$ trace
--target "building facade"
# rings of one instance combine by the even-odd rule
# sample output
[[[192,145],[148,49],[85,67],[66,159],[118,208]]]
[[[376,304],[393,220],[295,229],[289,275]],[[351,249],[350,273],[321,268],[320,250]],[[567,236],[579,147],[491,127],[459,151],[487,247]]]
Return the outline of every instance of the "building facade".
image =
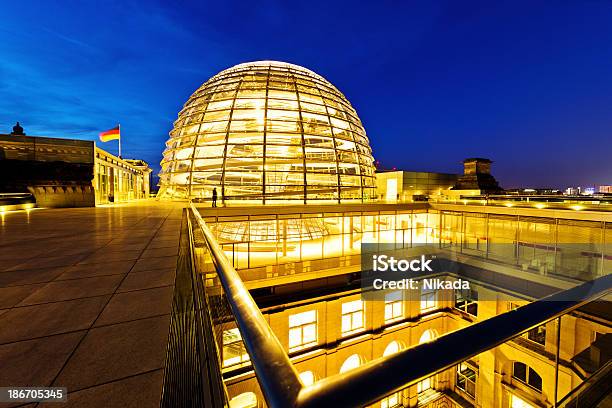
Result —
[[[150,191],[150,175],[152,171],[144,161],[140,160],[122,159],[96,147],[95,154],[95,162],[93,183],[95,194],[96,204],[101,204],[115,202],[125,202],[137,199],[145,199],[149,197]]]
[[[442,197],[448,195],[449,190],[456,184],[458,175],[449,173],[422,172],[400,171],[385,171],[376,173],[377,189],[377,196],[378,200],[386,202],[406,202],[417,201],[429,198]]]
[[[38,207],[83,207],[112,202],[123,202],[135,199],[147,198],[149,194],[151,170],[145,162],[121,159],[97,147],[93,141],[20,135],[0,135],[0,193],[29,193],[33,195]]]

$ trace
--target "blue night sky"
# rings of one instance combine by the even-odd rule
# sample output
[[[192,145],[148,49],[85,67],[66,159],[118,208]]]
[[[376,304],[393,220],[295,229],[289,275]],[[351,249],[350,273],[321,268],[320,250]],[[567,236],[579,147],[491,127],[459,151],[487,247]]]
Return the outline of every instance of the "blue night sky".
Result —
[[[266,1],[250,2],[56,1],[36,2],[3,0],[0,4],[0,133],[8,133],[17,119],[30,135],[69,137],[95,140],[99,131],[122,124],[124,156],[143,158],[158,170],[165,139],[180,108],[194,90],[218,71],[241,62],[266,59],[286,61],[310,68],[334,83],[350,100],[361,117],[372,144],[374,155],[385,166],[411,170],[460,172],[462,158],[480,156],[494,160],[493,173],[503,187],[612,184],[612,2],[590,1],[462,2],[364,2]],[[116,141],[102,146],[116,153]]]

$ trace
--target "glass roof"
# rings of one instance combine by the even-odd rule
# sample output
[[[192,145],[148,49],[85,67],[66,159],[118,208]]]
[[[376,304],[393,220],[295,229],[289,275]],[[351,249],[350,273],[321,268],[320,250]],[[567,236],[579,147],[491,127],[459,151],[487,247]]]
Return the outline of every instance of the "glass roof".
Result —
[[[220,200],[252,200],[264,203],[285,201],[302,202],[367,200],[375,196],[374,162],[368,138],[355,110],[340,91],[318,74],[293,64],[271,61],[260,61],[236,65],[213,76],[193,93],[180,112],[166,145],[161,164],[159,196],[163,198],[210,198],[215,187]]]

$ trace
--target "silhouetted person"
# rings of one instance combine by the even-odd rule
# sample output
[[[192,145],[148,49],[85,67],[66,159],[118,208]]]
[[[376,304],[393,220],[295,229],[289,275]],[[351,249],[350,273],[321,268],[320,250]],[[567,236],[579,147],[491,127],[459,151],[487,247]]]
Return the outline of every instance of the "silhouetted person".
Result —
[[[11,135],[25,135],[23,127],[21,127],[19,122],[16,122],[16,124],[13,128],[13,133],[12,131]]]
[[[217,207],[216,203],[217,199],[217,192],[216,188],[214,188],[212,194],[212,207]]]

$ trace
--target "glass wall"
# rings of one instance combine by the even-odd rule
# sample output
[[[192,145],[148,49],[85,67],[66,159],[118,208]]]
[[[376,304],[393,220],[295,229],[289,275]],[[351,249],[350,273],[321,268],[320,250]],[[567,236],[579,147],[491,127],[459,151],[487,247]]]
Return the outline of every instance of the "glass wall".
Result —
[[[592,279],[610,273],[612,240],[610,224],[600,221],[584,221],[528,216],[442,211],[440,242],[441,247],[448,247],[469,255],[481,256],[488,259],[516,265],[524,270],[544,274],[555,274],[573,278],[583,281]]]
[[[210,217],[205,218],[236,269],[253,271],[258,268],[262,274],[250,273],[244,279],[253,279],[325,269],[360,265],[361,243],[394,243],[397,249],[412,247],[419,244],[431,244],[460,253],[512,265],[526,271],[542,274],[556,274],[581,280],[589,280],[610,272],[612,228],[603,222],[563,220],[541,217],[512,216],[508,215],[420,209],[416,210],[291,214],[268,214],[253,216]],[[275,265],[274,271],[265,268]]]
[[[322,77],[309,70],[292,64],[265,61],[238,65],[213,76],[193,94],[182,109],[166,144],[160,176],[160,198],[189,198],[211,199],[213,189],[217,190],[218,200],[249,200],[261,203],[294,201],[298,202],[360,200],[374,198],[375,182],[373,160],[367,136],[355,110],[341,92]]]

